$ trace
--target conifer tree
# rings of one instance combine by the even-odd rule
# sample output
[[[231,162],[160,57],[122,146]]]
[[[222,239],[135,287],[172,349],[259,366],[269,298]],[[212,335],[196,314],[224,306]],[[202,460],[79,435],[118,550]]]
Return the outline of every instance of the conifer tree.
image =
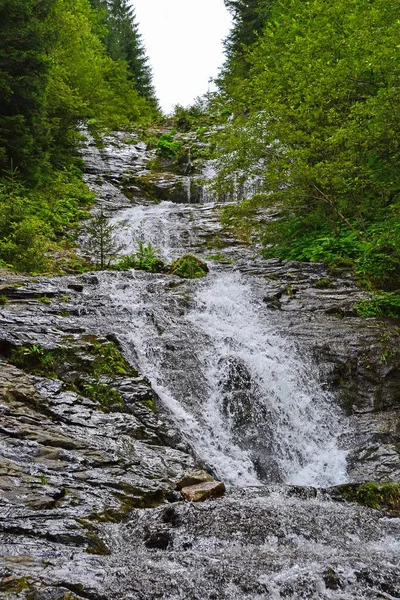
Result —
[[[132,79],[135,83],[135,87],[139,94],[156,105],[157,103],[152,83],[152,76],[145,50],[139,31],[134,9],[130,4],[128,0],[90,0],[93,7],[97,9],[103,15],[103,19],[108,31],[105,37],[104,42],[112,59],[125,61],[128,65]]]
[[[0,0],[0,172],[10,167],[11,159],[26,178],[33,179],[37,176],[40,162],[43,162],[48,135],[48,127],[46,121],[45,97],[49,71],[47,53],[52,41],[44,25],[55,0]]]

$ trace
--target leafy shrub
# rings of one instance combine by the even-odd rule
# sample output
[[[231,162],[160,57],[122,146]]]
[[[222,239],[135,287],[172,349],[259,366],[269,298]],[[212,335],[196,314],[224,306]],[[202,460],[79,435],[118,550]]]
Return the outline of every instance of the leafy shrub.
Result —
[[[147,244],[139,240],[138,245],[138,249],[135,255],[137,268],[146,271],[153,272],[157,272],[163,269],[165,265],[159,257],[160,250],[154,248],[150,242]]]
[[[170,132],[171,133],[161,135],[157,143],[157,153],[161,156],[165,158],[175,158],[179,153],[183,147],[182,143],[174,140],[174,131]]]
[[[69,232],[77,228],[80,220],[88,217],[87,207],[93,202],[94,196],[81,179],[82,174],[78,169],[72,168],[68,171],[54,172],[52,181],[33,190],[28,189],[18,178],[18,174],[14,171],[7,177],[0,181],[0,261],[18,271],[33,273],[41,273],[58,268],[54,256],[56,250],[62,255],[70,245]]]
[[[146,243],[142,241],[138,241],[138,248],[136,252],[130,255],[123,256],[113,267],[115,270],[124,271],[131,269],[137,269],[149,272],[162,272],[165,270],[166,266],[164,262],[160,257],[160,250],[154,248],[150,242]]]
[[[358,316],[366,318],[375,317],[381,317],[400,318],[400,292],[380,292],[373,295],[371,299],[361,300],[355,305],[355,309],[358,315]]]

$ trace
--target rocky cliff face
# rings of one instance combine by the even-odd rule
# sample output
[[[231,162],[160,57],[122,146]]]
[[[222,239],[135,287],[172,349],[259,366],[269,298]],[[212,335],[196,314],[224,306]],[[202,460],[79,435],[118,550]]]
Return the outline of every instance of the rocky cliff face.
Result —
[[[185,281],[174,276],[139,273],[97,273],[58,278],[28,278],[2,273],[0,295],[9,298],[0,313],[0,598],[41,600],[204,599],[371,599],[400,597],[398,496],[365,495],[359,498],[374,508],[345,501],[337,488],[317,482],[398,481],[400,468],[399,329],[392,321],[357,318],[352,307],[362,294],[349,276],[331,276],[323,266],[260,260],[222,232],[213,205],[153,203],[140,179],[150,159],[141,142],[127,144],[117,135],[101,153],[92,145],[87,151],[88,181],[98,192],[104,210],[112,209],[115,221],[130,219],[134,227],[142,219],[147,238],[163,248],[168,260],[188,251],[207,259],[211,271],[203,281]],[[202,466],[228,483],[227,496],[199,504],[185,503],[179,490],[184,474]],[[126,196],[127,169],[135,173],[134,187]],[[339,462],[344,474],[332,472]]]

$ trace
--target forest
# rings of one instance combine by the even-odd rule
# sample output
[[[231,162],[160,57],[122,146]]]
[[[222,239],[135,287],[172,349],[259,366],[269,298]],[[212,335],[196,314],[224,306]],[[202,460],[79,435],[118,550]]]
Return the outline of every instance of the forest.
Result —
[[[280,0],[225,0],[233,16],[234,27],[226,43],[227,59],[219,79],[219,92],[213,102],[228,121],[216,140],[218,172],[217,188],[221,194],[230,192],[239,184],[253,183],[258,190],[256,194],[225,210],[223,216],[224,223],[244,239],[254,237],[264,246],[264,256],[303,261],[321,261],[329,265],[333,271],[347,269],[354,273],[360,284],[376,293],[364,316],[400,316],[400,135],[400,105],[398,101],[400,35],[399,3],[382,0]],[[279,218],[269,222],[259,218],[265,208],[279,213]]]
[[[74,237],[73,233],[79,221],[88,217],[88,209],[94,198],[82,180],[82,167],[77,151],[82,140],[82,129],[85,125],[93,132],[127,127],[150,122],[160,113],[151,80],[151,72],[139,33],[133,10],[127,0],[73,0],[0,0],[0,187],[0,265],[33,273],[73,270],[79,267],[71,250]]]
[[[375,293],[363,316],[398,316],[400,311],[400,154],[398,85],[400,80],[399,3],[382,0],[247,0],[224,0],[234,24],[225,45],[226,59],[217,81],[218,90],[207,97],[207,115],[197,109],[177,107],[174,120],[179,127],[196,129],[207,122],[212,130],[213,158],[217,173],[214,186],[219,198],[237,199],[221,211],[223,225],[243,241],[258,244],[264,257],[323,262],[334,272],[352,271],[361,285]],[[151,72],[133,11],[127,0],[0,0],[0,68],[0,265],[35,273],[78,269],[82,266],[71,251],[78,221],[86,218],[93,196],[82,182],[82,165],[76,155],[85,125],[94,132],[140,126],[145,128],[162,117],[152,85]],[[253,194],[234,194],[248,187]],[[278,214],[277,219],[264,218],[269,213]]]

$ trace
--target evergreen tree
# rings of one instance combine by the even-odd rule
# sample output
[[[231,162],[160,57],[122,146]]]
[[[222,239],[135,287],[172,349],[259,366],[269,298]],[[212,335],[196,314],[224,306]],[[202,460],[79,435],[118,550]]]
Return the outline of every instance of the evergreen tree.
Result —
[[[152,74],[151,69],[148,64],[148,60],[138,27],[134,10],[130,5],[128,0],[90,0],[92,5],[102,17],[102,21],[107,28],[107,32],[104,37],[104,42],[111,57],[116,61],[121,60],[127,63],[129,67],[129,71],[139,94],[148,100],[155,106],[157,106],[154,89],[152,85]]]
[[[257,2],[232,1],[228,4],[237,9],[236,29],[231,36],[231,53],[220,82],[221,92],[219,103],[228,109],[232,117],[218,136],[218,186],[226,189],[244,181],[257,181],[261,193],[251,201],[244,202],[236,217],[242,222],[249,207],[257,213],[259,206],[281,206],[282,218],[265,226],[254,221],[269,254],[294,259],[339,261],[343,259],[353,263],[360,277],[367,277],[392,290],[400,284],[400,109],[398,93],[400,79],[399,0],[389,3],[385,0],[281,0],[271,5],[271,16],[255,42],[248,29],[237,26],[256,22]],[[246,78],[241,75],[242,62],[239,40],[246,40],[241,47],[247,66]]]
[[[37,177],[39,168],[44,161],[49,132],[46,116],[45,98],[49,72],[48,52],[52,41],[46,29],[46,20],[56,0],[0,0],[0,171],[10,168],[11,161],[23,174],[25,178],[33,179]]]
[[[255,43],[258,37],[263,31],[270,15],[272,4],[274,0],[224,0],[225,5],[232,14],[233,22],[233,26],[229,35],[225,43],[225,48],[228,59],[228,64],[225,73],[234,70],[238,74],[244,76],[248,69],[248,63],[246,55],[251,45]]]

